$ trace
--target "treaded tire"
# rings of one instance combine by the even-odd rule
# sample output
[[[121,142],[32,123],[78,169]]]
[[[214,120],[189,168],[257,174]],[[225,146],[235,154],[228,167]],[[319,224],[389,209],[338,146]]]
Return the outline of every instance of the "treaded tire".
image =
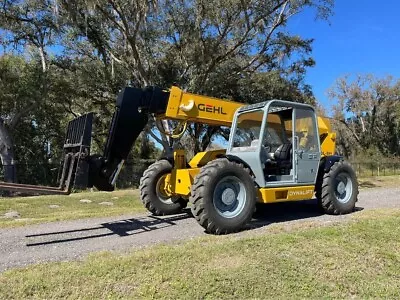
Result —
[[[249,170],[242,165],[224,158],[220,158],[212,161],[203,166],[198,174],[195,178],[191,190],[191,195],[189,200],[192,204],[192,211],[193,215],[197,221],[208,233],[219,234],[225,234],[239,231],[250,221],[255,210],[256,198],[256,190],[254,182]],[[246,195],[239,206],[242,207],[237,214],[232,217],[225,217],[221,215],[216,207],[214,196],[218,184],[226,178],[236,178],[242,188],[239,190]],[[236,193],[234,199],[239,197]]]
[[[354,211],[359,191],[358,190],[358,185],[356,175],[351,165],[345,161],[341,160],[334,163],[328,171],[321,170],[322,174],[318,176],[316,187],[316,196],[319,206],[324,213],[336,215],[350,213]],[[351,180],[351,195],[348,196],[348,201],[344,202],[338,200],[337,192],[338,184],[338,179],[344,176]]]
[[[166,215],[176,214],[181,212],[183,208],[187,207],[187,201],[181,198],[177,199],[174,202],[166,203],[165,198],[164,201],[157,196],[157,182],[162,176],[171,172],[172,166],[170,162],[166,160],[159,160],[151,165],[145,170],[141,179],[139,188],[142,202],[149,212],[157,216]]]

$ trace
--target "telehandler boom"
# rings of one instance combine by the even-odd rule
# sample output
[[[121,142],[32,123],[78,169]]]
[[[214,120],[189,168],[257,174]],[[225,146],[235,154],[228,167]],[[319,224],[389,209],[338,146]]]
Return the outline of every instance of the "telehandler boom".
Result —
[[[119,95],[103,155],[90,155],[90,138],[92,114],[88,114],[70,122],[64,147],[65,151],[59,187],[53,188],[52,192],[69,193],[73,187],[95,186],[99,190],[112,191],[120,171],[135,141],[148,122],[149,115],[154,117],[161,132],[170,135],[171,139],[165,156],[153,164],[144,172],[140,182],[141,199],[147,209],[155,215],[178,214],[190,201],[192,213],[198,222],[209,233],[222,234],[235,232],[243,228],[251,219],[257,203],[266,203],[312,199],[315,193],[319,206],[324,212],[332,214],[345,214],[354,210],[358,192],[358,186],[354,170],[342,157],[334,155],[336,134],[332,132],[329,119],[317,117],[314,108],[309,105],[281,100],[272,100],[250,105],[183,92],[177,86],[167,90],[154,87],[142,89],[126,87]],[[188,162],[184,149],[173,149],[173,140],[181,137],[189,122],[230,127],[230,135],[227,149],[199,152]],[[178,132],[169,132],[161,125],[163,120],[179,121]],[[0,188],[18,190],[18,185],[0,183]],[[49,192],[48,188],[36,186],[36,192]]]

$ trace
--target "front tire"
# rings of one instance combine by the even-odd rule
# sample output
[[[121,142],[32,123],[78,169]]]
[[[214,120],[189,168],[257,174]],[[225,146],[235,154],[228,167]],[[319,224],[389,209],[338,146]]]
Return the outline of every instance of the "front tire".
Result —
[[[140,191],[141,199],[145,207],[154,215],[158,216],[176,214],[181,212],[187,205],[187,200],[180,198],[174,198],[166,193],[163,188],[163,180],[167,174],[171,173],[172,167],[171,163],[166,160],[159,160],[148,167],[141,178],[139,187]]]
[[[358,190],[358,185],[355,172],[348,162],[341,160],[342,161],[335,162],[328,171],[323,174],[322,179],[318,183],[316,195],[319,205],[323,212],[334,215],[345,214],[353,212],[355,208],[355,203],[357,202]]]
[[[205,228],[206,232],[216,234],[225,234],[239,231],[250,221],[255,210],[256,198],[256,191],[253,179],[250,175],[248,170],[238,163],[232,162],[225,158],[221,158],[212,161],[201,168],[200,172],[196,177],[192,186],[190,200],[192,204],[192,212],[195,218],[200,225]]]

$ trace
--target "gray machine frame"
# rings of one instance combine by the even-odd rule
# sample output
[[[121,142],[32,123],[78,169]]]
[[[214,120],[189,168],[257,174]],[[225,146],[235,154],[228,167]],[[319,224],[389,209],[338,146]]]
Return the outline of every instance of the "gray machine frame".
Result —
[[[316,180],[319,165],[321,157],[320,142],[318,130],[317,118],[315,110],[312,106],[305,104],[281,100],[270,100],[264,102],[251,105],[247,105],[240,108],[235,112],[226,154],[228,156],[233,156],[246,163],[251,169],[255,177],[255,181],[259,187],[297,186],[314,185]],[[260,141],[255,148],[243,151],[235,151],[233,145],[237,127],[238,117],[242,114],[252,112],[263,111],[263,115],[259,137],[264,137],[268,122],[268,115],[271,106],[283,107],[292,109],[292,122],[293,126],[292,131],[292,168],[293,172],[291,179],[288,178],[276,181],[267,181],[264,172],[264,165],[262,157],[262,144]],[[311,110],[313,114],[313,121],[314,133],[317,145],[317,151],[313,152],[307,153],[299,149],[299,138],[296,134],[296,115],[297,109],[304,109]]]

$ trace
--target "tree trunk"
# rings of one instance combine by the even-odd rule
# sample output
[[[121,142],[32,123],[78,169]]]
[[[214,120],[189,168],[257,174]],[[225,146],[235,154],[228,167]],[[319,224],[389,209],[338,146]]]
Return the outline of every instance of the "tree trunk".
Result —
[[[42,47],[38,47],[41,59],[42,70],[44,74],[45,73],[47,69],[46,56],[45,49],[44,51],[44,46],[40,46]]]
[[[0,119],[0,159],[3,166],[4,174],[4,182],[16,182],[16,167],[14,157],[14,150],[11,135],[3,120]]]

